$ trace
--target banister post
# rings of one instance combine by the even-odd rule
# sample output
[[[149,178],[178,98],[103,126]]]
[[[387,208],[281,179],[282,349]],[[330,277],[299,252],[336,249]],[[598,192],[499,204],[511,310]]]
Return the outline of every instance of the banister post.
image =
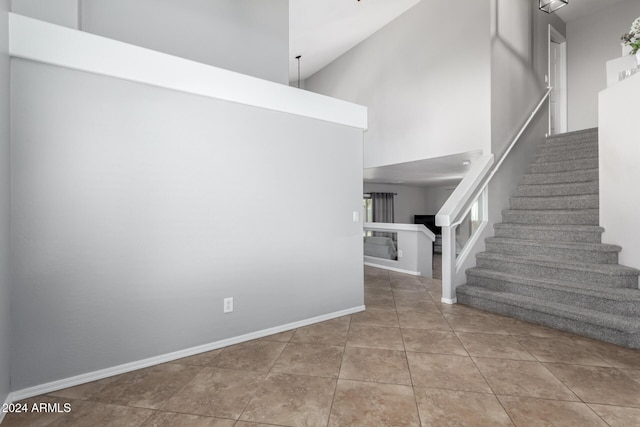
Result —
[[[454,279],[456,264],[455,227],[449,226],[444,226],[441,228],[442,232],[442,294],[441,303],[452,304],[457,303],[455,290]]]

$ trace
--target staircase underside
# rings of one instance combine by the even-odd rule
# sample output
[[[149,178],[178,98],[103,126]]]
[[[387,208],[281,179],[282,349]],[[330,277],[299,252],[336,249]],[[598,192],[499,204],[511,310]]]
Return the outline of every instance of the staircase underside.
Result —
[[[631,348],[640,348],[640,291],[638,287],[638,270],[617,264],[620,246],[601,244],[602,228],[598,226],[598,151],[597,128],[550,137],[539,146],[537,156],[511,200],[510,209],[503,211],[503,222],[494,226],[496,236],[486,239],[486,251],[477,255],[477,266],[467,271],[467,284],[457,287],[457,302],[475,307]]]

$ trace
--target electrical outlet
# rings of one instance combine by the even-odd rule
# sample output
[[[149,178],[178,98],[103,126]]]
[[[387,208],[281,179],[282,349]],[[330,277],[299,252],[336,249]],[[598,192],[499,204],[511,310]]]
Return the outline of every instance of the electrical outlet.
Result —
[[[353,222],[359,222],[359,212],[357,211],[353,211],[353,218],[352,216]]]
[[[231,297],[229,298],[225,298],[224,301],[223,313],[228,313],[233,312],[233,298]]]
[[[403,257],[403,252],[402,250],[398,250],[398,257],[401,258]]]

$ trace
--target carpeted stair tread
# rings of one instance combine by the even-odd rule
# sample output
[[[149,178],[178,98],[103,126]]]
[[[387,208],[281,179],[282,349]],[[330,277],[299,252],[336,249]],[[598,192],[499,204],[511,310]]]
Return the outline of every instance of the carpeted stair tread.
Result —
[[[529,224],[505,223],[498,223],[493,225],[496,237],[500,237],[539,240],[554,240],[560,242],[571,242],[600,243],[602,234],[605,230],[599,226],[581,225],[551,225]]]
[[[531,163],[529,166],[529,173],[543,173],[564,172],[577,170],[598,168],[598,158],[591,158],[559,161],[539,163]]]
[[[582,307],[619,314],[633,315],[640,316],[640,290],[625,288],[606,288],[581,282],[579,283],[526,276],[475,267],[467,270],[468,285],[483,287],[496,291],[513,293],[550,301],[574,304]]]
[[[540,163],[565,161],[572,160],[594,158],[598,158],[598,148],[597,147],[579,148],[575,148],[560,150],[553,150],[555,151],[545,150],[538,153],[534,159],[534,163]]]
[[[463,285],[458,288],[459,293],[486,299],[533,310],[538,312],[605,327],[627,333],[640,333],[640,318],[627,316],[621,316],[580,307],[569,306],[569,305],[540,300],[535,298],[509,293],[499,292],[476,286]]]
[[[599,128],[594,126],[593,128],[589,128],[552,135],[547,136],[546,141],[564,140],[576,137],[592,136],[596,137],[598,136]]]
[[[544,196],[517,196],[510,199],[511,210],[541,210],[592,209],[599,209],[599,198],[598,194],[587,194],[585,195]]]
[[[503,222],[529,224],[570,225],[568,224],[579,225],[598,225],[599,219],[599,209],[564,210],[520,209],[509,209],[502,211],[503,217]]]
[[[522,181],[523,185],[553,184],[585,182],[592,181],[597,181],[599,178],[599,170],[597,166],[585,169],[569,171],[564,171],[545,173],[529,173],[524,175]]]
[[[515,264],[526,264],[544,267],[601,274],[611,276],[638,276],[640,271],[634,268],[616,264],[605,264],[583,263],[585,262],[559,260],[541,257],[533,257],[519,256],[487,252],[475,254],[478,259],[482,259],[506,261]]]
[[[538,197],[555,196],[578,195],[582,195],[591,194],[598,195],[599,191],[599,181],[587,181],[585,182],[562,183],[556,184],[538,184],[518,185],[515,195],[517,197]]]
[[[595,251],[604,252],[613,252],[617,253],[622,250],[621,246],[601,243],[585,243],[563,242],[556,241],[517,239],[494,237],[489,237],[484,240],[490,242],[519,245],[524,246],[541,246],[549,248],[553,248],[573,250]]]

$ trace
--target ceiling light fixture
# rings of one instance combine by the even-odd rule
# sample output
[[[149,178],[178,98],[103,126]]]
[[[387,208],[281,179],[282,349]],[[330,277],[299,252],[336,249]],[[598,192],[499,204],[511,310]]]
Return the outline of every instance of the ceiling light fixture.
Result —
[[[552,13],[568,4],[568,0],[539,0],[539,9],[547,13]]]
[[[464,160],[462,163],[463,166],[467,166],[471,164],[471,161],[469,160]]]

